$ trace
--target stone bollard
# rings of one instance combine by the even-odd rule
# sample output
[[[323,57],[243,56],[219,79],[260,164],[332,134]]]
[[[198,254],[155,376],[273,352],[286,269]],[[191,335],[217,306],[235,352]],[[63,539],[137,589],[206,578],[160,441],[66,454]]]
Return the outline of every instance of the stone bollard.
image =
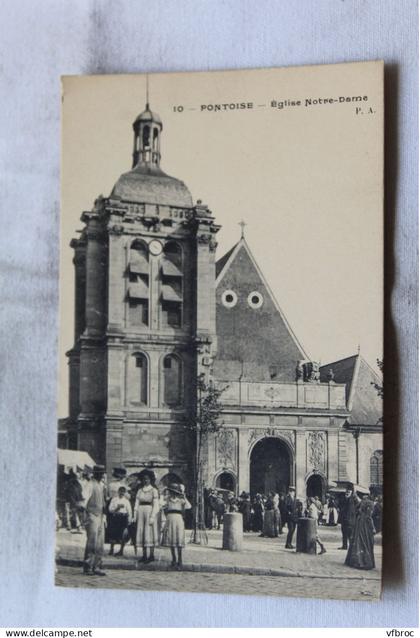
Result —
[[[297,529],[296,552],[312,554],[316,554],[316,536],[317,532],[316,521],[315,519],[302,517],[298,519],[297,525]]]
[[[230,513],[225,513],[223,517],[223,544],[222,548],[231,551],[242,551],[243,529],[243,518],[241,513],[235,512]]]

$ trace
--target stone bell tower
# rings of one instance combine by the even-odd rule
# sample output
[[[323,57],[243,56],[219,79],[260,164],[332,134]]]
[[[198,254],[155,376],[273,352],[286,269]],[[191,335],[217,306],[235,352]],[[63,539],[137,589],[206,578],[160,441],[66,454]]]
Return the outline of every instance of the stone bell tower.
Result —
[[[196,407],[196,382],[199,374],[209,380],[216,346],[215,277],[215,236],[219,229],[210,210],[199,201],[194,205],[189,191],[183,182],[164,173],[160,167],[162,125],[161,118],[147,107],[135,120],[132,169],[120,176],[108,198],[99,197],[91,211],[82,213],[83,231],[71,244],[75,251],[75,324],[74,347],[68,352],[70,371],[70,391],[68,429],[70,446],[88,451],[96,461],[106,463],[108,473],[116,465],[125,467],[129,473],[152,468],[158,481],[179,480],[189,485],[195,446],[188,426]]]

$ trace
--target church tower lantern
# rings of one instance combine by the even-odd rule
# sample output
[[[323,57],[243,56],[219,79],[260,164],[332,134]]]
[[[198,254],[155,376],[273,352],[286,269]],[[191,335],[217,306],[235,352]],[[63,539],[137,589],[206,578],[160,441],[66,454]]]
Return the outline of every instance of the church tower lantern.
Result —
[[[136,119],[133,124],[134,137],[133,160],[132,168],[139,166],[147,168],[151,170],[159,168],[161,155],[160,152],[160,137],[163,126],[160,117],[155,113],[150,110],[148,102],[145,109]]]

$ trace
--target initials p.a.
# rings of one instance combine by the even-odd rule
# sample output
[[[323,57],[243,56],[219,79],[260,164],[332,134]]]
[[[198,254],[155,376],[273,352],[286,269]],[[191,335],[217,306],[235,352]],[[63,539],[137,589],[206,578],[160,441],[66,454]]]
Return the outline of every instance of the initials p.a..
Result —
[[[356,107],[355,110],[355,114],[357,115],[370,114],[374,114],[377,112],[371,107],[366,108],[368,109],[363,109],[360,107]]]

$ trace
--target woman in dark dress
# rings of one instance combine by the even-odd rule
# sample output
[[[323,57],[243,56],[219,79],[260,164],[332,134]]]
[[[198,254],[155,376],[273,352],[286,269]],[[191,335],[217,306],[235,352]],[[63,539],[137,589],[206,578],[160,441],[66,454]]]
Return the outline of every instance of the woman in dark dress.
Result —
[[[253,506],[254,513],[253,520],[253,528],[255,532],[262,532],[263,526],[264,505],[262,500],[262,496],[259,494],[257,494]]]
[[[356,520],[353,535],[350,541],[348,552],[346,557],[345,564],[351,567],[359,569],[369,570],[375,568],[374,551],[374,536],[375,530],[372,518],[373,506],[373,502],[366,497],[359,505],[356,516]]]
[[[375,532],[378,533],[382,531],[382,499],[379,495],[376,499],[374,504],[372,517],[375,529]]]
[[[265,504],[265,508],[263,516],[263,528],[261,536],[272,538],[276,537],[278,535],[278,531],[276,535],[275,507],[274,504],[274,496],[272,492],[270,492],[267,499]]]
[[[251,505],[250,496],[247,492],[242,492],[239,503],[239,512],[241,512],[243,517],[243,532],[251,532]]]

